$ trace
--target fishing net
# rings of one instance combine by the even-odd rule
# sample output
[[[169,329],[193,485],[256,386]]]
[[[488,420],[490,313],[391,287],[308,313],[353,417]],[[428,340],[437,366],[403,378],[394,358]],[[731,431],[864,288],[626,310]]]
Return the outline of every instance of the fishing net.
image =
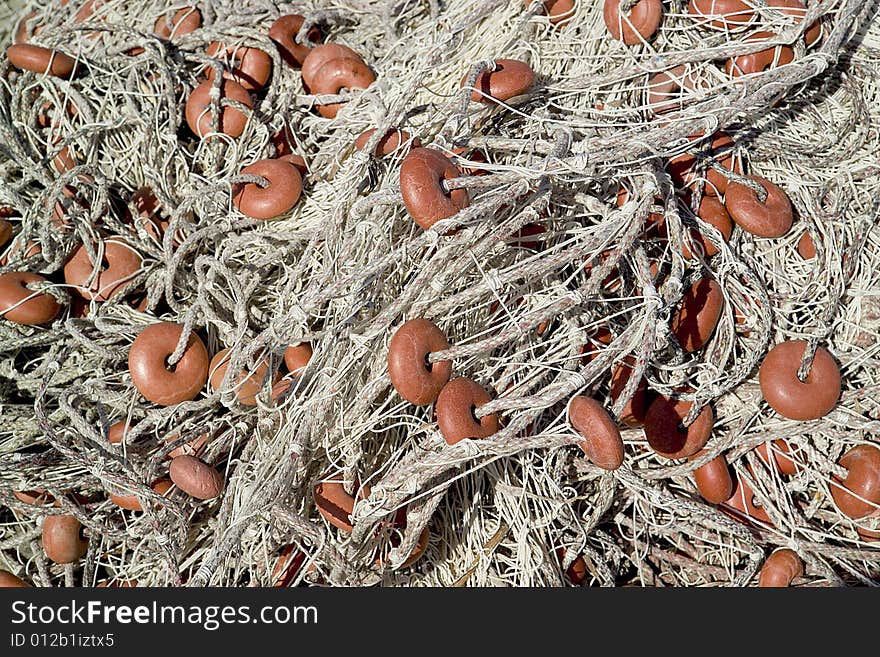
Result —
[[[0,567],[38,586],[108,585],[663,586],[752,585],[765,558],[779,547],[793,550],[804,565],[795,585],[872,585],[880,574],[876,516],[846,516],[832,498],[849,471],[839,461],[853,447],[876,444],[880,423],[880,316],[878,200],[880,196],[880,34],[873,1],[809,0],[802,15],[779,11],[779,3],[750,0],[748,24],[713,26],[681,1],[664,2],[660,29],[630,45],[609,36],[601,2],[576,2],[556,21],[539,1],[505,0],[276,2],[267,0],[98,0],[92,3],[49,1],[0,7],[0,44],[19,38],[74,57],[78,73],[68,79],[0,63],[0,202],[11,230],[0,272],[33,272],[46,279],[29,290],[55,298],[63,310],[40,327],[0,319]],[[451,345],[430,355],[491,394],[475,418],[498,417],[498,432],[448,445],[430,405],[416,407],[397,394],[388,373],[389,340],[406,320],[434,321]],[[184,327],[177,360],[190,333],[200,336],[210,355],[228,347],[227,377],[190,400],[164,407],[144,399],[129,371],[128,352],[141,330],[162,320]],[[773,344],[805,340],[804,376],[820,348],[834,356],[843,389],[832,411],[814,420],[786,419],[767,404],[759,383],[759,367]],[[229,57],[208,54],[213,42],[262,50],[272,59],[271,77],[250,103],[228,105],[248,117],[240,137],[217,133],[200,139],[186,123],[186,105],[192,90],[210,76],[215,109]],[[300,43],[336,42],[351,47],[376,74],[368,89],[313,95],[268,35],[273,21],[286,13],[305,16]],[[723,198],[719,184],[750,188],[746,173],[771,181],[790,198],[795,221],[781,237],[760,237],[736,227],[726,236],[696,212],[706,197]],[[416,141],[447,156],[460,172],[443,190],[467,189],[470,205],[426,230],[413,221],[402,199],[400,169]],[[262,182],[243,168],[290,152],[304,159],[303,193],[294,207],[272,222],[247,217],[233,200],[240,185]],[[688,402],[685,427],[708,408],[714,416],[710,439],[698,455],[670,460],[650,448],[642,424],[645,407],[669,396]],[[625,450],[622,466],[606,471],[586,456],[567,410],[578,394],[598,400],[617,422]],[[138,267],[105,298],[84,299],[64,272],[77,251],[104,265],[112,241],[138,257]],[[150,486],[168,476],[171,453],[183,449],[223,475],[222,493],[204,502],[175,487],[162,496]],[[690,350],[675,327],[690,289],[710,279],[721,293],[717,324],[705,345]],[[471,94],[500,58],[523,61],[536,75],[528,91],[503,101]],[[693,473],[721,455],[746,502],[744,513],[703,499]],[[82,526],[83,556],[63,565],[48,558],[42,539],[45,518],[72,515]],[[315,487],[335,478],[355,501],[346,532],[316,509]],[[154,26],[193,4],[201,14],[200,28],[162,39]],[[258,371],[262,384],[252,406],[240,403],[238,374]],[[289,375],[284,350],[305,343],[313,351],[306,367]],[[743,56],[770,51],[772,63],[754,73],[737,69]],[[372,149],[390,129],[400,146],[381,158]],[[143,511],[122,510],[110,495],[134,495]],[[122,421],[131,425],[122,442],[110,442],[109,429]],[[377,131],[364,149],[353,144],[369,128]],[[341,102],[334,119],[317,110]]]

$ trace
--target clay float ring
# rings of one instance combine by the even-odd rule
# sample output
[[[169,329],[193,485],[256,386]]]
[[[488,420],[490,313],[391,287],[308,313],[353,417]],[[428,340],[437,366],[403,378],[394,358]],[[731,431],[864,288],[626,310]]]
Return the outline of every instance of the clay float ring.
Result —
[[[771,554],[762,566],[759,576],[758,587],[773,587],[780,588],[789,587],[794,579],[803,576],[804,572],[803,563],[794,551],[787,549],[779,549]]]
[[[794,18],[796,24],[800,24],[806,16],[807,10],[804,4],[801,0],[767,0],[767,5],[786,15]],[[820,20],[818,20],[808,27],[804,34],[805,42],[808,47],[812,45],[820,39],[822,34],[822,25]]]
[[[396,391],[407,401],[418,406],[428,405],[436,401],[441,391],[450,379],[452,364],[449,360],[428,363],[428,355],[432,352],[441,351],[449,348],[449,343],[444,333],[433,323],[424,319],[414,319],[406,322],[396,331],[390,342],[388,354],[388,368],[391,382]]]
[[[249,108],[253,107],[253,101],[246,89],[236,82],[229,80],[225,80],[221,83],[220,92],[220,112],[219,131],[233,138],[240,136],[244,131],[248,121],[248,117],[237,109],[223,103],[224,99],[236,101]],[[203,138],[210,132],[213,119],[212,105],[209,94],[213,82],[205,81],[195,88],[187,101],[185,110],[186,120],[188,125],[194,134]]]
[[[686,153],[672,158],[667,165],[667,169],[675,185],[679,187],[687,187],[701,178],[696,173],[699,155],[700,160],[711,159],[727,169],[739,173],[741,169],[739,162],[735,161],[732,148],[734,142],[732,138],[722,131],[717,131],[707,143],[703,142],[696,147],[696,153]],[[703,195],[717,196],[726,192],[729,182],[724,175],[707,166],[703,175],[706,182],[703,188]],[[703,139],[702,135],[696,135],[689,138],[693,141]]]
[[[73,18],[74,22],[85,22],[94,19],[97,10],[100,9],[105,0],[86,0],[75,14]],[[67,0],[62,0],[61,4],[63,6],[67,4]],[[103,15],[94,20],[104,20]]]
[[[283,155],[278,158],[280,160],[292,164],[300,174],[302,180],[310,173],[308,167],[303,157],[297,154],[286,154],[288,155]]]
[[[734,483],[730,473],[727,461],[723,455],[719,455],[707,463],[694,470],[693,477],[698,490],[703,499],[712,504],[721,504],[728,500],[734,492]],[[703,454],[702,450],[690,458],[694,459]]]
[[[256,406],[256,397],[269,377],[269,361],[264,358],[251,370],[247,372],[241,372],[234,378],[230,387],[233,391],[238,402],[246,406]],[[229,348],[216,352],[209,365],[209,386],[212,391],[219,390],[230,363]]]
[[[276,45],[283,60],[290,66],[294,68],[300,68],[312,49],[306,45],[296,42],[296,36],[300,30],[305,20],[304,16],[297,14],[290,14],[279,17],[271,26],[269,30],[269,37]],[[308,33],[308,38],[313,42],[318,42],[321,38],[321,34],[317,27],[312,27]]]
[[[836,405],[841,392],[841,378],[838,365],[828,351],[821,347],[817,349],[809,373],[804,382],[800,381],[797,375],[807,344],[804,340],[797,340],[779,343],[769,351],[759,369],[759,383],[764,398],[775,411],[784,417],[795,420],[811,420],[820,418],[828,414]]]
[[[127,436],[133,425],[126,420],[122,420],[111,425],[108,429],[108,433],[107,437],[109,442],[112,444],[121,444]]]
[[[522,61],[510,59],[497,59],[494,63],[494,70],[485,70],[480,72],[474,84],[474,90],[471,95],[471,100],[488,104],[498,101],[506,101],[524,94],[530,89],[534,82],[534,73],[530,66]],[[466,87],[468,74],[466,74],[460,83],[462,87]]]
[[[60,123],[65,115],[72,119],[76,118],[79,113],[75,104],[70,101],[66,102],[63,110],[57,109],[53,103],[47,101],[42,103],[41,108],[37,115],[37,124],[42,128],[47,128],[52,127],[57,129]]]
[[[326,62],[316,71],[309,86],[312,93],[317,95],[326,94],[338,94],[344,89],[354,89],[363,90],[368,88],[376,79],[375,75],[361,59],[347,58],[337,58]],[[318,113],[327,118],[335,118],[344,103],[334,103],[317,106]]]
[[[471,379],[460,378],[449,381],[439,393],[435,407],[435,412],[440,430],[447,444],[453,445],[464,439],[477,439],[489,437],[499,430],[499,422],[497,414],[486,415],[478,420],[474,414],[475,410],[490,401],[491,397],[485,389]]]
[[[292,145],[295,141],[289,132],[289,129],[285,127],[272,135],[270,140],[275,149],[275,157],[279,159],[294,154],[294,150]],[[302,175],[307,175],[301,171]]]
[[[57,197],[53,206],[52,217],[52,225],[64,232],[72,232],[73,228],[73,222],[72,218],[78,214],[82,215],[91,208],[91,204],[79,194],[81,192],[74,187],[66,186],[62,189],[62,196]]]
[[[185,442],[179,443],[180,437],[178,433],[174,432],[165,437],[165,441],[166,445],[179,444],[167,454],[172,459],[182,455],[197,456],[202,452],[213,436],[207,432],[196,436]]]
[[[762,72],[791,63],[794,59],[794,50],[789,46],[782,45],[773,47],[753,53],[737,56],[727,61],[726,72],[734,78]],[[777,36],[768,32],[758,32],[746,39],[746,42],[765,40]]]
[[[129,369],[133,383],[139,391],[148,400],[163,407],[194,399],[199,393],[207,381],[209,361],[206,349],[202,341],[195,333],[191,333],[182,357],[171,370],[167,366],[167,359],[175,350],[182,334],[184,328],[179,324],[168,322],[160,322],[149,326],[142,330],[133,343],[130,350],[128,360]]]
[[[380,139],[373,152],[373,155],[378,158],[384,157],[393,154],[405,144],[409,143],[411,139],[411,135],[406,131],[397,129],[391,129]],[[375,134],[376,129],[369,129],[360,134],[354,142],[355,147],[359,150],[363,150],[366,146],[371,137]],[[412,148],[417,148],[421,146],[420,140],[416,137],[411,142]]]
[[[426,525],[420,533],[416,544],[408,558],[401,564],[400,568],[408,568],[417,562],[424,554],[428,546],[430,538],[430,531]]]
[[[276,562],[271,575],[270,581],[272,587],[286,587],[290,586],[304,563],[307,555],[291,544],[287,544],[282,550]]]
[[[18,236],[12,240],[9,244],[0,254],[0,265],[7,265],[11,260],[20,261],[26,261],[42,253],[41,248],[39,244],[33,241],[26,242]]]
[[[753,6],[741,0],[690,0],[689,7],[689,13],[712,27],[725,30],[741,27],[749,23],[756,14]]]
[[[129,245],[120,238],[103,239],[103,260],[100,268],[100,272],[90,285],[87,284],[95,269],[95,265],[90,259],[87,251],[83,245],[78,246],[64,268],[65,282],[75,287],[76,291],[84,298],[91,301],[104,302],[111,298],[121,289],[125,287],[142,267],[142,257]]]
[[[6,49],[6,54],[11,64],[17,68],[40,74],[44,74],[67,79],[72,78],[76,71],[76,60],[62,52],[26,43],[11,45]]]
[[[742,476],[736,476],[734,494],[724,504],[731,512],[732,517],[741,522],[747,522],[758,521],[772,526],[773,524],[764,508],[756,505],[754,492],[751,487]]]
[[[279,381],[273,385],[271,392],[271,400],[281,405],[286,400],[293,386],[294,379],[298,377],[289,374],[277,380]]]
[[[267,53],[255,47],[237,46],[227,46],[215,41],[210,44],[207,50],[209,56],[223,59],[228,62],[228,70],[224,70],[223,77],[239,84],[248,91],[258,91],[264,87],[270,79],[272,71],[272,59]],[[215,69],[210,68],[206,77],[209,82],[213,82]]]
[[[725,197],[725,205],[733,221],[744,230],[759,237],[775,238],[785,235],[791,227],[793,219],[793,210],[790,200],[784,191],[766,179],[752,175],[747,177],[762,186],[768,194],[765,201],[761,202],[752,188],[735,182],[729,184]]]
[[[129,201],[130,205],[134,207],[138,218],[147,233],[158,245],[162,246],[164,234],[171,222],[167,219],[163,218],[160,214],[161,205],[153,190],[147,186],[142,186],[133,193]],[[173,244],[180,245],[176,235]]]
[[[805,261],[816,257],[816,253],[815,244],[813,239],[809,232],[805,232],[799,240],[796,248],[798,253]]]
[[[652,76],[648,81],[646,96],[646,104],[651,112],[655,114],[663,114],[680,108],[680,102],[676,98],[684,88],[690,90],[694,88],[694,81],[688,77],[686,65],[679,65],[667,71],[660,72]]]
[[[58,152],[52,160],[52,164],[59,173],[64,173],[71,170],[77,166],[76,160],[72,154],[69,146],[65,146]]]
[[[583,396],[575,396],[570,402],[568,411],[570,424],[585,440],[578,444],[593,464],[600,468],[607,470],[615,470],[622,465],[624,458],[624,447],[620,432],[611,416],[599,402],[594,399]]]
[[[542,236],[548,231],[543,225],[535,223],[529,223],[524,225],[511,236],[512,238],[511,244],[516,247],[536,251],[542,250],[543,242]]]
[[[302,192],[302,178],[299,171],[292,163],[279,159],[273,160],[260,160],[243,169],[240,173],[261,176],[269,182],[264,188],[254,182],[236,186],[233,202],[242,214],[255,219],[266,220],[274,219],[287,213],[295,206]]]
[[[30,584],[26,583],[25,581],[6,570],[0,570],[0,588],[29,588]]]
[[[540,2],[548,18],[550,23],[555,25],[568,22],[573,17],[575,4],[573,0],[525,0],[525,5],[527,8],[535,2]]]
[[[724,241],[728,242],[732,234],[733,223],[726,208],[717,198],[703,194],[696,214],[700,219],[716,228],[721,234]],[[697,228],[692,228],[690,232],[691,240],[697,248],[698,253],[704,257],[710,257],[718,253],[718,249]],[[682,243],[682,252],[683,256],[689,259],[695,256],[686,243]]]
[[[485,151],[478,149],[469,150],[461,147],[454,147],[451,152],[455,155],[453,160],[457,167],[458,165],[461,171],[467,175],[480,176],[489,174],[486,170],[467,163],[489,163]]]
[[[847,516],[856,519],[876,514],[880,505],[880,449],[872,445],[859,445],[847,451],[839,461],[839,464],[848,470],[847,475],[840,484],[832,483],[830,489],[835,505]]]
[[[874,529],[862,526],[856,526],[856,531],[861,539],[866,542],[875,542],[880,541],[880,524],[874,524]],[[867,517],[869,524],[873,519],[880,518],[880,510],[868,515]]]
[[[629,427],[640,427],[644,422],[648,406],[648,390],[646,380],[642,377],[636,387],[632,397],[625,403],[620,413],[619,421]],[[616,403],[634,372],[636,359],[628,354],[612,371],[609,394],[612,401]]]
[[[456,189],[447,193],[440,182],[460,177],[460,171],[447,157],[435,150],[427,148],[414,148],[403,160],[400,171],[400,189],[406,209],[415,222],[426,230],[432,227],[436,222],[454,215],[470,204],[467,189]]]
[[[290,374],[295,378],[300,377],[303,371],[310,361],[313,354],[312,346],[307,342],[289,346],[286,350],[283,357],[286,366]]]
[[[19,44],[26,43],[31,37],[40,33],[43,29],[43,25],[30,26],[30,21],[34,19],[37,15],[36,11],[31,11],[23,17],[20,20],[14,35],[13,44]]]
[[[781,439],[778,439],[771,442],[762,443],[755,450],[759,457],[770,470],[776,468],[782,475],[794,475],[800,470],[800,464],[791,458],[796,453],[787,442]]]
[[[42,529],[42,544],[47,557],[54,562],[60,564],[74,563],[84,556],[87,550],[88,542],[81,536],[82,526],[78,520],[72,515],[52,515],[45,518]]]
[[[111,494],[107,496],[112,502],[121,508],[126,510],[138,512],[144,511],[140,500],[137,495]],[[152,490],[161,496],[165,496],[174,483],[168,479],[159,479],[151,485]]]
[[[318,46],[312,49],[302,63],[301,75],[305,88],[310,91],[317,78],[316,75],[319,69],[325,64],[335,59],[351,59],[359,61],[363,63],[363,59],[357,52],[350,48],[341,44],[333,43],[326,43]]]
[[[13,232],[13,228],[12,224],[4,219],[0,219],[0,248],[4,245],[12,238]]]
[[[408,568],[419,560],[424,554],[428,546],[430,538],[430,533],[429,529],[426,525],[420,532],[416,542],[409,555],[397,568]],[[397,512],[393,521],[389,522],[383,522],[382,524],[398,530],[390,536],[390,545],[395,548],[400,546],[401,542],[401,537],[400,533],[407,528],[406,515],[407,508],[402,506]],[[389,551],[385,551],[384,554],[379,554],[376,558],[375,565],[384,566],[389,560]]]
[[[708,278],[701,278],[684,293],[679,310],[672,320],[671,328],[683,349],[688,352],[694,352],[704,347],[711,338],[719,321],[724,305],[724,299],[722,289],[716,281]]]
[[[568,579],[573,585],[578,586],[586,579],[589,573],[587,565],[582,555],[578,555],[570,564],[565,573]],[[563,565],[567,551],[565,547],[558,547],[556,553],[561,566]]]
[[[606,325],[600,325],[589,330],[587,336],[588,342],[580,347],[580,352],[582,355],[580,359],[581,364],[588,364],[606,348],[613,339],[613,335]]]
[[[329,522],[336,527],[347,532],[352,532],[351,515],[354,509],[355,498],[346,492],[343,483],[342,475],[338,475],[316,485],[314,489],[314,500],[319,513]],[[369,486],[360,487],[356,480],[354,484],[358,500],[366,499],[370,493]]]
[[[635,45],[651,38],[659,28],[663,15],[663,8],[661,0],[639,0],[625,16],[620,13],[620,0],[605,0],[603,10],[603,18],[608,31],[613,38],[623,42],[628,45]]]
[[[13,495],[21,502],[25,504],[41,506],[49,505],[55,503],[55,498],[43,489],[35,489],[37,490],[25,491],[12,491]]]
[[[705,447],[709,439],[714,423],[714,413],[710,405],[705,406],[695,420],[687,427],[683,427],[682,423],[692,407],[692,402],[660,396],[649,406],[645,419],[645,434],[650,446],[657,454],[670,459],[678,459],[692,456]]]
[[[26,325],[38,325],[45,324],[53,320],[62,309],[55,298],[48,294],[35,292],[26,286],[30,284],[45,283],[46,279],[40,275],[26,272],[8,272],[0,276],[0,317],[13,322]]]
[[[224,478],[216,469],[193,456],[187,455],[181,455],[173,458],[169,467],[169,475],[173,483],[180,489],[193,497],[202,500],[214,499],[220,495],[224,486]]]
[[[191,33],[200,28],[202,24],[202,16],[198,9],[191,7],[183,7],[173,14],[170,25],[166,13],[156,20],[153,30],[156,35],[165,39],[171,39]]]
[[[4,219],[0,219],[0,248],[7,243],[12,237],[13,230],[12,229],[12,224]]]

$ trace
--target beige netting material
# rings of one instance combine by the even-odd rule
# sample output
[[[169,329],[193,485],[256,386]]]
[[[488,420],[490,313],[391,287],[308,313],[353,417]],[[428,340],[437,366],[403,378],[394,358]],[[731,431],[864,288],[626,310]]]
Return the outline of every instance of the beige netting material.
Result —
[[[0,203],[17,209],[16,240],[39,242],[41,253],[23,262],[20,251],[0,268],[55,274],[80,241],[92,250],[99,234],[123,235],[145,258],[129,290],[148,292],[145,312],[121,296],[40,329],[0,322],[0,504],[0,566],[43,586],[133,580],[142,585],[266,585],[285,545],[307,555],[293,582],[402,585],[564,585],[570,560],[583,554],[590,584],[747,585],[766,554],[784,544],[806,562],[805,582],[820,585],[877,581],[880,554],[833,505],[829,492],[840,456],[853,445],[878,441],[880,301],[875,271],[880,254],[876,200],[880,195],[880,36],[871,2],[815,1],[801,25],[755,1],[760,17],[740,34],[704,29],[687,16],[687,2],[664,2],[664,24],[651,43],[629,48],[607,36],[600,2],[579,2],[569,23],[557,27],[520,0],[480,2],[289,2],[199,0],[203,28],[170,44],[151,36],[156,18],[186,2],[106,0],[88,23],[71,22],[80,3],[29,3],[43,29],[34,41],[78,56],[87,73],[72,82],[0,68]],[[720,253],[705,261],[680,256],[690,220],[676,206],[664,161],[692,146],[687,136],[721,129],[732,135],[743,168],[783,187],[799,217],[783,239],[756,239],[738,230],[727,245],[706,229]],[[266,355],[277,370],[286,345],[311,341],[315,355],[285,402],[276,406],[266,385],[255,409],[237,405],[230,390],[164,409],[146,403],[132,386],[125,358],[135,335],[158,318],[184,324],[204,336],[210,353],[230,346],[233,371]],[[585,460],[566,418],[566,404],[575,393],[596,396],[618,415],[638,379],[614,402],[608,398],[609,371],[629,353],[657,393],[690,386],[697,408],[712,403],[717,419],[705,459],[674,463],[651,452],[640,429],[625,429],[626,463],[611,474]],[[386,361],[389,338],[405,318],[430,318],[448,334],[454,375],[474,378],[496,398],[479,412],[500,412],[505,426],[492,438],[446,446],[428,409],[404,403],[390,386]],[[446,153],[480,151],[489,162],[458,159],[487,173],[455,181],[471,191],[471,207],[424,232],[403,209],[397,176],[405,149],[379,161],[350,146],[363,129],[400,127]],[[217,39],[259,47],[273,56],[274,73],[241,138],[197,141],[183,122],[184,100],[212,61],[205,48]],[[368,91],[342,94],[348,102],[335,120],[322,119],[305,91],[298,72],[283,64],[266,33],[274,18],[293,11],[318,21],[328,39],[354,47],[379,75]],[[785,420],[768,408],[757,385],[757,365],[774,342],[802,338],[827,347],[843,366],[844,392],[835,411],[810,423]],[[301,202],[279,222],[254,222],[234,210],[229,190],[244,166],[275,153],[271,137],[285,127],[310,170]],[[187,440],[206,433],[212,437],[202,457],[226,474],[223,498],[200,504],[180,493],[141,514],[126,513],[105,499],[108,487],[151,495],[148,483],[167,473],[168,436]],[[720,452],[751,483],[774,526],[746,528],[700,498],[689,472]],[[726,311],[708,348],[686,355],[670,339],[669,322],[685,288],[699,275],[712,275],[725,289]],[[500,57],[527,60],[538,76],[533,92],[507,106],[468,103],[459,83]],[[39,545],[41,518],[56,512],[74,513],[88,529],[89,553],[77,567],[51,565]],[[331,527],[315,510],[311,490],[323,477],[340,472],[372,489],[356,507],[351,535]],[[742,41],[756,31],[771,31],[796,48],[794,63],[733,82],[719,64],[731,56],[768,47]],[[644,104],[649,77],[682,63],[699,85],[675,99],[682,111],[657,119]],[[171,224],[159,244],[117,202],[144,185],[152,186]],[[791,478],[762,466],[753,448],[775,438],[796,447],[803,469]],[[648,242],[641,234],[656,195],[666,207],[668,240]],[[10,492],[37,489],[67,496],[58,510],[24,505]],[[581,349],[600,326],[615,336],[596,358],[584,364]],[[125,448],[107,443],[107,426],[126,417],[137,422]],[[431,537],[426,553],[413,567],[400,568],[427,523]],[[541,224],[540,249],[525,248],[514,236],[526,224]],[[807,49],[799,36],[815,17],[823,22],[823,41]],[[79,166],[60,176],[49,162],[66,145]],[[393,515],[405,505],[409,514],[399,547],[391,549]],[[813,236],[818,256],[805,261],[795,249],[805,230]],[[64,203],[74,229],[60,230],[51,216],[57,199]],[[50,128],[37,124],[44,106],[65,107],[71,102],[77,113],[54,111]],[[0,13],[0,40],[7,45],[13,24]],[[87,208],[66,199],[64,186],[74,185]],[[51,291],[64,301],[70,295],[57,275]],[[631,192],[625,206],[615,204],[621,185]],[[650,265],[667,273],[656,288]]]

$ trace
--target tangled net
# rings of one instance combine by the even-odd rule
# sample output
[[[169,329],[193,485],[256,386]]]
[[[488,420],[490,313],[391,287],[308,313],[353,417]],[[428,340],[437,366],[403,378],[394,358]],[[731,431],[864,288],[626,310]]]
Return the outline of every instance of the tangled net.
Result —
[[[871,541],[878,517],[851,519],[835,506],[830,490],[847,472],[838,459],[855,445],[878,442],[880,400],[877,200],[880,196],[880,34],[873,1],[811,0],[803,21],[752,0],[758,16],[741,30],[712,29],[689,14],[686,1],[663,2],[663,23],[651,41],[629,46],[609,37],[599,2],[575,2],[567,21],[550,22],[539,2],[500,0],[287,2],[264,0],[99,0],[85,19],[75,20],[84,3],[53,0],[0,11],[0,44],[9,45],[23,15],[40,30],[30,41],[76,57],[81,74],[70,80],[0,66],[0,198],[15,232],[0,270],[40,272],[64,310],[53,323],[35,328],[0,319],[0,567],[38,585],[517,585],[748,585],[775,548],[793,549],[805,566],[795,585],[874,584],[880,572],[880,553]],[[233,375],[268,359],[269,376],[280,371],[287,346],[310,343],[311,361],[280,398],[265,384],[251,407],[237,402],[232,373],[218,392],[207,389],[196,399],[164,408],[146,401],[130,381],[127,351],[141,329],[162,319],[199,333],[212,354],[227,346]],[[452,346],[431,356],[484,386],[494,397],[476,415],[499,415],[502,428],[489,438],[446,444],[431,410],[402,401],[389,382],[388,342],[405,319],[432,319]],[[607,472],[586,459],[566,413],[574,395],[594,396],[618,419],[634,411],[637,399],[673,394],[692,403],[686,426],[708,405],[716,413],[711,439],[697,458],[669,460],[651,450],[638,423],[622,424],[625,464]],[[260,48],[272,57],[272,79],[256,99],[242,136],[200,139],[188,129],[183,112],[192,88],[225,61],[205,54],[213,41]],[[834,411],[814,421],[787,420],[767,406],[758,384],[758,366],[773,343],[808,340],[806,370],[818,345],[830,350],[840,365],[844,388]],[[273,20],[300,13],[330,41],[351,46],[378,75],[368,90],[311,96],[267,35]],[[412,140],[384,158],[370,154],[379,136],[399,127],[447,155],[466,173],[446,186],[469,190],[471,205],[425,231],[411,220],[401,199],[399,171]],[[784,189],[795,207],[796,222],[784,237],[761,239],[736,228],[729,240],[691,213],[715,175],[740,181],[737,171],[760,175]],[[266,222],[242,216],[231,200],[246,165],[280,155],[279,132],[308,165],[302,198],[280,221]],[[63,266],[81,243],[94,262],[107,235],[118,236],[142,257],[141,268],[108,301],[82,302],[64,281]],[[692,282],[712,277],[724,291],[721,318],[707,347],[687,352],[671,332],[671,321]],[[199,458],[224,474],[222,495],[205,503],[176,490],[161,498],[149,485],[167,473],[169,453],[196,440]],[[721,455],[756,497],[750,519],[703,500],[692,471]],[[472,84],[498,57],[526,61],[537,75],[530,92],[507,102],[472,102]],[[49,561],[40,542],[43,519],[71,514],[84,526],[85,556],[67,565]],[[720,128],[730,135],[733,172],[698,157],[689,202],[665,166],[675,156],[699,152]],[[315,485],[341,475],[349,494],[361,489],[348,533],[327,522],[314,506]],[[789,43],[794,61],[746,76],[730,76],[723,65],[730,58]],[[192,3],[201,11],[202,27],[167,41],[152,34],[155,22]],[[676,68],[690,82],[673,91],[661,115],[645,98],[655,74]],[[799,467],[789,475],[754,451],[784,444]],[[160,207],[151,231],[135,192],[149,187]],[[107,496],[119,492],[139,497],[144,512],[124,511]],[[110,444],[108,427],[123,420],[132,424],[123,443]],[[693,237],[697,228],[718,253],[704,258]],[[429,539],[420,560],[404,566],[427,527]],[[664,217],[663,235],[645,235],[650,214]],[[823,37],[808,48],[802,35],[818,19]],[[804,233],[810,235],[816,255],[806,260],[797,250]],[[325,119],[314,108],[342,100],[337,118]],[[378,133],[365,149],[353,148],[356,137],[374,127]],[[29,499],[21,491],[42,491],[56,506]]]

